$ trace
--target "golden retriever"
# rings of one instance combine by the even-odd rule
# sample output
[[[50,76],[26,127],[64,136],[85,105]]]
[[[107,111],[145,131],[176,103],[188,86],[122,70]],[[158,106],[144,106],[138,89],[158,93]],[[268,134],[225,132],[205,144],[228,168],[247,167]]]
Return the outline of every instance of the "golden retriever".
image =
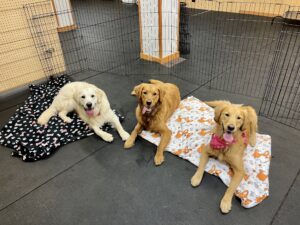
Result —
[[[138,122],[130,136],[124,144],[124,148],[131,148],[134,144],[137,136],[143,129],[159,133],[161,136],[161,140],[156,152],[154,159],[155,165],[160,165],[164,162],[164,157],[163,153],[171,138],[171,132],[167,126],[167,122],[180,103],[180,92],[177,86],[173,84],[169,83],[164,83],[160,81],[156,80],[150,80],[150,84],[146,83],[143,83],[135,87],[132,94],[137,96],[139,103],[136,109],[136,117]]]
[[[109,142],[113,142],[113,136],[110,134],[100,129],[101,126],[106,123],[111,123],[117,130],[123,141],[127,140],[130,135],[125,131],[120,123],[118,118],[115,114],[111,109],[105,92],[98,88],[94,85],[84,82],[73,82],[69,83],[62,87],[58,94],[54,99],[52,103],[48,109],[42,113],[38,120],[38,124],[45,125],[49,120],[53,116],[58,115],[64,122],[69,123],[72,121],[70,117],[66,116],[69,112],[76,111],[79,116],[84,122],[88,124],[93,131],[105,141]]]
[[[198,169],[191,180],[191,184],[195,187],[199,185],[202,179],[205,167],[209,157],[213,157],[228,163],[233,172],[232,179],[220,203],[220,208],[223,213],[228,213],[231,209],[232,198],[236,189],[245,175],[243,161],[244,151],[248,143],[252,146],[255,146],[256,142],[257,120],[257,116],[255,111],[251,106],[236,105],[226,101],[214,101],[205,103],[215,108],[215,116],[216,126],[214,130],[210,144],[206,145],[202,152]]]

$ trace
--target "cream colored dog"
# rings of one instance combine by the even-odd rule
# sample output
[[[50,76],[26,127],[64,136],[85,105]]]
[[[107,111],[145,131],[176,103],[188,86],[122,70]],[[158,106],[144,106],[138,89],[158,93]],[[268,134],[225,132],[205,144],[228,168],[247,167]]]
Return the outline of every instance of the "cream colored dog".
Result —
[[[105,123],[109,123],[116,128],[123,141],[127,140],[130,135],[125,131],[120,123],[118,118],[115,114],[111,109],[105,92],[98,88],[94,85],[84,82],[73,82],[65,85],[59,92],[48,109],[42,113],[38,120],[38,124],[45,125],[49,120],[53,116],[58,115],[64,122],[69,123],[72,121],[70,117],[66,116],[69,112],[76,111],[79,116],[84,122],[88,124],[93,131],[105,141],[109,142],[113,142],[113,136],[99,128]]]

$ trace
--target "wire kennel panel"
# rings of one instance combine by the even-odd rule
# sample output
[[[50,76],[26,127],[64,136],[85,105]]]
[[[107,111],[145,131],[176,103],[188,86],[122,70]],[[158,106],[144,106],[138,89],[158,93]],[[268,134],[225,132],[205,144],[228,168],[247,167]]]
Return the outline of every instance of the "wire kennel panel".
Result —
[[[215,20],[216,14],[217,12],[194,9],[188,8],[184,8],[184,10],[181,9],[181,15],[185,21],[181,23],[180,32],[180,47],[184,50],[180,52],[180,57],[186,60],[178,64],[174,63],[174,64],[170,69],[173,75],[185,80],[192,82],[199,85],[205,85],[211,79],[211,75],[213,67],[212,63],[213,61],[214,45],[214,41],[215,33],[213,29],[216,25]],[[187,24],[183,23],[186,22]]]
[[[66,74],[71,74],[82,71],[86,68],[86,56],[84,53],[82,46],[83,46],[82,37],[80,30],[76,29],[65,32],[58,33],[59,28],[58,25],[58,16],[62,16],[62,24],[67,18],[62,15],[68,15],[74,13],[72,8],[59,11],[54,11],[56,8],[52,0],[48,0],[24,5],[24,8],[31,34],[35,44],[36,50],[39,56],[41,64],[43,68],[45,76],[48,77],[53,75]]]
[[[274,9],[278,10],[273,12],[274,8],[272,4],[244,3],[226,3],[220,2],[218,6],[218,10],[213,19],[211,31],[209,35],[211,39],[208,45],[212,52],[210,78],[209,87],[233,93],[254,97],[262,98],[268,76],[268,72],[271,68],[273,55],[275,54],[275,46],[280,34],[281,24],[276,22],[272,22],[273,17],[258,16],[254,15],[237,13],[229,13],[226,11],[236,11],[247,12],[262,11],[261,8],[265,11],[263,15],[277,15],[284,10],[288,10],[288,6],[282,4]]]
[[[0,92],[5,91],[40,80],[44,79],[52,75],[56,75],[81,71],[83,69],[82,60],[82,54],[78,54],[79,50],[77,42],[80,41],[76,32],[58,34],[56,16],[53,8],[52,1],[48,0],[44,1],[30,0],[25,1],[17,0],[13,4],[7,0],[1,1],[0,18],[1,23],[0,64]]]
[[[300,130],[300,88],[300,22],[293,24],[289,21],[283,24],[280,34],[280,37],[277,42],[276,47],[276,53],[273,58],[272,63],[272,67],[269,73],[268,80],[267,82],[262,104],[260,110],[260,114],[277,121]],[[297,11],[299,12],[299,7]]]
[[[139,49],[140,51],[139,40],[138,11],[136,5],[132,6],[132,5],[127,6],[119,1],[94,1],[96,0],[79,1],[74,1],[72,2],[79,33],[80,32],[83,43],[82,49],[84,49],[86,57],[87,69],[102,72],[110,71],[125,74],[127,70],[125,70],[126,64],[130,64],[139,59]]]
[[[38,54],[35,47],[35,44],[30,31],[30,27],[27,21],[23,5],[23,1],[16,1],[12,4],[7,0],[1,1],[0,18],[1,29],[0,32],[1,37],[0,48],[0,83],[1,81],[0,91],[5,91],[28,83],[32,81],[44,78],[43,68],[40,63]],[[52,37],[58,41],[58,37]],[[46,6],[50,9],[50,5]]]
[[[52,10],[51,2],[41,2],[37,3],[28,4],[24,5],[24,9],[34,44],[44,72],[46,77],[54,74],[58,74],[65,71],[65,64],[64,60],[57,30],[56,22],[54,16],[55,16]]]
[[[144,74],[158,78],[164,75],[173,76],[210,88],[252,97],[263,100],[260,113],[265,116],[297,128],[300,126],[295,121],[299,120],[299,74],[298,70],[299,64],[298,41],[299,26],[291,26],[282,18],[273,18],[279,15],[286,17],[295,17],[300,9],[282,4],[222,2],[212,1],[197,1],[198,6],[186,1],[186,7],[181,11],[179,33],[180,39],[178,44],[187,44],[181,50],[181,56],[184,60],[180,63],[171,62],[166,65],[140,59],[140,30],[138,6],[122,4],[119,0],[106,1],[86,0],[87,1],[73,0],[70,11],[54,11],[50,0],[24,5],[16,9],[9,9],[8,13],[17,14],[13,10],[25,17],[25,23],[13,29],[7,29],[2,32],[5,41],[0,46],[3,71],[11,78],[13,84],[21,85],[41,78],[59,74],[72,74],[88,70],[93,71],[97,74],[105,72],[131,76],[138,76]],[[74,14],[75,29],[65,32],[57,33],[58,25],[55,16],[67,14]],[[16,37],[10,38],[14,34],[22,31],[23,28],[26,34],[20,40]],[[31,45],[30,52],[16,50],[26,48]],[[14,42],[22,43],[21,47],[11,46]],[[14,69],[16,64],[21,72],[17,73]],[[21,62],[27,66],[27,71],[21,66]],[[164,14],[173,13],[166,10],[162,9]],[[30,74],[30,79],[25,80],[26,74]],[[34,76],[35,70],[39,71],[38,76]],[[33,63],[30,58],[38,59]],[[24,44],[23,39],[29,41]],[[17,80],[23,80],[20,84]]]
[[[196,8],[188,9],[189,23],[189,30],[191,37],[191,52],[186,57],[187,61],[173,68],[174,74],[186,73],[185,79],[192,81],[200,85],[205,85],[211,88],[231,93],[250,97],[262,101],[260,114],[277,121],[299,129],[300,109],[299,77],[299,30],[300,19],[299,8],[283,4],[235,2],[216,2],[198,1],[198,8],[190,3],[186,5]]]

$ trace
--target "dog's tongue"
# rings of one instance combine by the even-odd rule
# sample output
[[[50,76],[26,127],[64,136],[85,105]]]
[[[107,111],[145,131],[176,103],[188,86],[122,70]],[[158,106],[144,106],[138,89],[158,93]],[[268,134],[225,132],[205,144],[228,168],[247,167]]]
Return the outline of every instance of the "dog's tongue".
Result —
[[[151,109],[148,109],[148,108],[144,106],[142,110],[142,114],[145,114],[147,112],[151,112]]]
[[[223,135],[223,139],[227,142],[229,143],[233,142],[234,139],[232,134],[228,133],[224,133]]]
[[[86,110],[87,115],[90,116],[90,117],[94,115],[94,110],[92,109],[88,110]]]

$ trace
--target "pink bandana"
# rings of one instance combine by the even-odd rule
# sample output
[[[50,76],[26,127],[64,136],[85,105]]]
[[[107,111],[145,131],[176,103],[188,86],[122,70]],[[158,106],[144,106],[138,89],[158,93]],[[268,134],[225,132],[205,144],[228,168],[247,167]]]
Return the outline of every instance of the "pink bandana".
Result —
[[[221,150],[225,149],[229,147],[237,141],[233,138],[231,140],[225,136],[227,135],[225,133],[222,138],[214,134],[212,134],[212,137],[210,143],[211,148],[215,149],[216,150]],[[244,144],[247,145],[248,143],[247,136],[245,132],[242,132],[242,136]],[[227,141],[225,140],[226,138],[227,140]]]

